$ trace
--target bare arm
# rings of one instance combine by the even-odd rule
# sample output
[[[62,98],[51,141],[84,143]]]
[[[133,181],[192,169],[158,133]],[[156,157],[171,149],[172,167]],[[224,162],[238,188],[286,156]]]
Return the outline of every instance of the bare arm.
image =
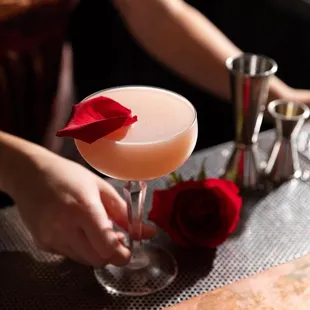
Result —
[[[10,135],[6,133],[0,131],[0,190],[6,192],[10,192],[10,188],[12,187],[12,180],[15,179],[15,175],[21,168],[19,165],[22,163],[23,159],[22,153],[22,149],[27,149],[28,142]]]
[[[4,132],[0,131],[0,190],[11,194],[15,187],[17,187],[21,178],[27,174],[30,166],[36,163],[35,159],[37,155],[43,156],[49,153],[46,149],[37,145],[27,141],[11,135]]]
[[[228,72],[225,67],[225,61],[228,57],[240,54],[241,50],[237,47],[217,28],[204,16],[199,12],[182,0],[153,0],[149,1],[133,0],[114,0],[115,5],[119,10],[132,34],[151,55],[190,81],[220,97],[227,100],[230,96]],[[289,87],[275,77],[271,84],[271,99],[283,96],[290,91]]]

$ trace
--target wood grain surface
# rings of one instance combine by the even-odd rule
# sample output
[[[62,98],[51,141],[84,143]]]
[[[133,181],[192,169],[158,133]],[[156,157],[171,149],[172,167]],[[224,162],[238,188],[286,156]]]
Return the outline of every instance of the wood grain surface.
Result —
[[[273,268],[245,279],[191,299],[172,307],[167,308],[164,310],[233,310],[237,309],[248,310],[310,310],[310,254],[299,259]]]

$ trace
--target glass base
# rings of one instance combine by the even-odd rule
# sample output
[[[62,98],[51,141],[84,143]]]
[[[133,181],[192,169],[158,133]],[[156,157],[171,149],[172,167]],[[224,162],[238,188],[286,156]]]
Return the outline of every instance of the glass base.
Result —
[[[165,288],[175,280],[178,270],[176,261],[171,254],[159,246],[148,244],[143,244],[143,253],[146,255],[147,263],[138,268],[135,264],[129,264],[124,267],[118,267],[111,265],[109,265],[104,268],[95,269],[95,275],[98,281],[109,293],[113,293],[130,296],[141,296],[151,294],[159,291]]]

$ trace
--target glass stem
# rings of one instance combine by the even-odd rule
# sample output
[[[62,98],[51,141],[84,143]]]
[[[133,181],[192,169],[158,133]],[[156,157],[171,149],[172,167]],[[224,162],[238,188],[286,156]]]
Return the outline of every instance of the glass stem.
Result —
[[[129,241],[130,247],[132,254],[131,259],[127,267],[134,269],[139,269],[145,267],[148,263],[148,258],[143,251],[141,246],[142,240],[142,233],[143,217],[144,205],[147,187],[146,183],[143,181],[128,181],[124,187],[124,195],[126,200],[128,213],[128,223]]]

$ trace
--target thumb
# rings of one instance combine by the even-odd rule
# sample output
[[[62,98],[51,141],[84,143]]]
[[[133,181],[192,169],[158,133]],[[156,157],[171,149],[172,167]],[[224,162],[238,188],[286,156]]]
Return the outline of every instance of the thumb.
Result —
[[[118,193],[114,187],[104,180],[100,179],[98,186],[100,193],[101,200],[103,204],[110,219],[123,229],[128,231],[128,215],[126,202],[122,198]],[[156,233],[156,227],[152,225],[142,223],[142,238],[147,239],[153,237]]]

